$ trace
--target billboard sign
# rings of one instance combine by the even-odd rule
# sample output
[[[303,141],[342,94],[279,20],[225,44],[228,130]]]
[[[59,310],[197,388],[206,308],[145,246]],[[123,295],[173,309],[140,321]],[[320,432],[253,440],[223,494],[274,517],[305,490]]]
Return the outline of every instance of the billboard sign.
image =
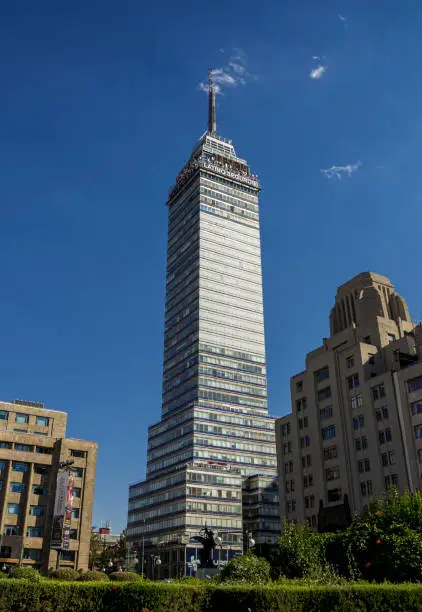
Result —
[[[71,520],[72,516],[73,494],[74,480],[72,476],[68,478],[65,509],[63,533],[62,547],[65,551],[69,548],[70,532]]]
[[[67,496],[68,476],[67,472],[59,471],[57,476],[55,501],[54,508],[51,544],[51,548],[61,548],[62,544],[63,526]]]

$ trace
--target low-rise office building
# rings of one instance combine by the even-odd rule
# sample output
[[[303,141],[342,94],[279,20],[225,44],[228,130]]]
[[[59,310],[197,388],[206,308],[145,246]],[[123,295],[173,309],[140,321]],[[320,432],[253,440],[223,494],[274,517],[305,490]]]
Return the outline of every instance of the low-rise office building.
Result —
[[[65,567],[88,569],[89,553],[97,451],[97,443],[65,438],[67,413],[45,409],[42,404],[17,400],[11,403],[0,402],[0,563],[7,566],[20,565],[34,567],[45,572],[50,568]],[[67,476],[58,476],[65,471]]]
[[[352,514],[393,484],[401,491],[421,489],[422,437],[422,327],[411,320],[405,300],[397,294],[389,278],[371,273],[362,273],[338,288],[334,306],[330,316],[330,338],[324,338],[322,346],[306,355],[306,369],[291,379],[292,413],[277,420],[276,431],[281,515],[289,520],[308,521],[312,527],[326,530],[347,524]]]

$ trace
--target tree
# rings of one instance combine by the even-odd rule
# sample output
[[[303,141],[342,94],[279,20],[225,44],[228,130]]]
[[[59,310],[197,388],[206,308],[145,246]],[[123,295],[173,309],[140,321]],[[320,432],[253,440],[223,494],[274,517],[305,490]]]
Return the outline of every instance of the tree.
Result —
[[[99,561],[103,548],[103,543],[101,537],[99,533],[95,531],[95,527],[92,527],[91,532],[90,541],[89,562],[89,566],[91,570],[95,569]]]

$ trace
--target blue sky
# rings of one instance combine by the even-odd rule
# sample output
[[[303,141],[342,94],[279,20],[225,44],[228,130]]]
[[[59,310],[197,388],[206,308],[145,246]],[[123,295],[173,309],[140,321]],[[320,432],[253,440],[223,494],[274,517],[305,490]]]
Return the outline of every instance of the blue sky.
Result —
[[[389,276],[417,319],[422,316],[422,286],[419,280],[421,203],[422,81],[420,76],[422,5],[417,1],[355,1],[239,0],[137,2],[3,1],[0,7],[0,240],[1,270],[0,329],[1,339],[0,398],[44,401],[49,408],[69,411],[68,435],[98,441],[99,451],[94,524],[110,519],[115,532],[125,525],[128,483],[145,476],[147,426],[160,418],[167,213],[165,203],[168,189],[206,126],[206,96],[198,87],[211,65],[237,77],[235,85],[223,85],[217,108],[219,133],[233,140],[238,153],[247,159],[262,181],[261,206],[264,291],[271,414],[284,415],[289,409],[289,377],[303,369],[305,353],[316,347],[328,332],[328,316],[337,286],[361,271],[375,271]],[[243,73],[234,73],[229,60],[240,56]],[[346,166],[327,174],[320,170]]]

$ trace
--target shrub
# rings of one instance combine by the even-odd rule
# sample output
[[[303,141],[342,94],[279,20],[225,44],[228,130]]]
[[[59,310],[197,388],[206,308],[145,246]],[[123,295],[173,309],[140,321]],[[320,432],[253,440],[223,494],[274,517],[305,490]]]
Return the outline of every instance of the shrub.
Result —
[[[50,577],[58,580],[65,581],[77,581],[81,575],[78,571],[71,568],[60,568],[50,573]]]
[[[24,579],[32,582],[36,582],[40,581],[40,576],[39,572],[35,569],[31,567],[20,567],[18,566],[13,569],[10,575],[12,578],[19,579]]]
[[[262,558],[258,557],[251,553],[235,557],[224,566],[218,577],[218,581],[225,582],[233,582],[253,584],[263,584],[269,581],[270,577],[271,567],[268,561]]]
[[[325,558],[325,548],[326,536],[313,532],[310,528],[307,523],[300,525],[287,521],[283,518],[282,534],[278,541],[276,552],[273,561],[273,577],[282,576],[289,578],[298,578],[311,577],[315,579],[327,574],[332,573],[332,568],[328,567]]]
[[[244,612],[249,609],[255,612],[327,612],[332,610],[336,612],[366,611],[389,612],[422,609],[422,585],[357,584],[335,587],[327,586],[310,588],[286,582],[282,587],[274,585],[217,585],[208,582],[199,587],[179,583],[143,582],[136,584],[115,584],[108,582],[94,584],[57,582],[45,580],[35,584],[28,581],[9,580],[0,582],[0,611],[55,612],[139,612],[144,609],[156,612]]]
[[[78,580],[81,581],[106,581],[109,579],[107,574],[105,572],[94,570],[90,570],[86,572],[81,574],[80,573]]]
[[[109,577],[112,581],[127,582],[139,582],[143,580],[142,576],[134,572],[124,571],[120,572],[114,572],[109,575]]]

